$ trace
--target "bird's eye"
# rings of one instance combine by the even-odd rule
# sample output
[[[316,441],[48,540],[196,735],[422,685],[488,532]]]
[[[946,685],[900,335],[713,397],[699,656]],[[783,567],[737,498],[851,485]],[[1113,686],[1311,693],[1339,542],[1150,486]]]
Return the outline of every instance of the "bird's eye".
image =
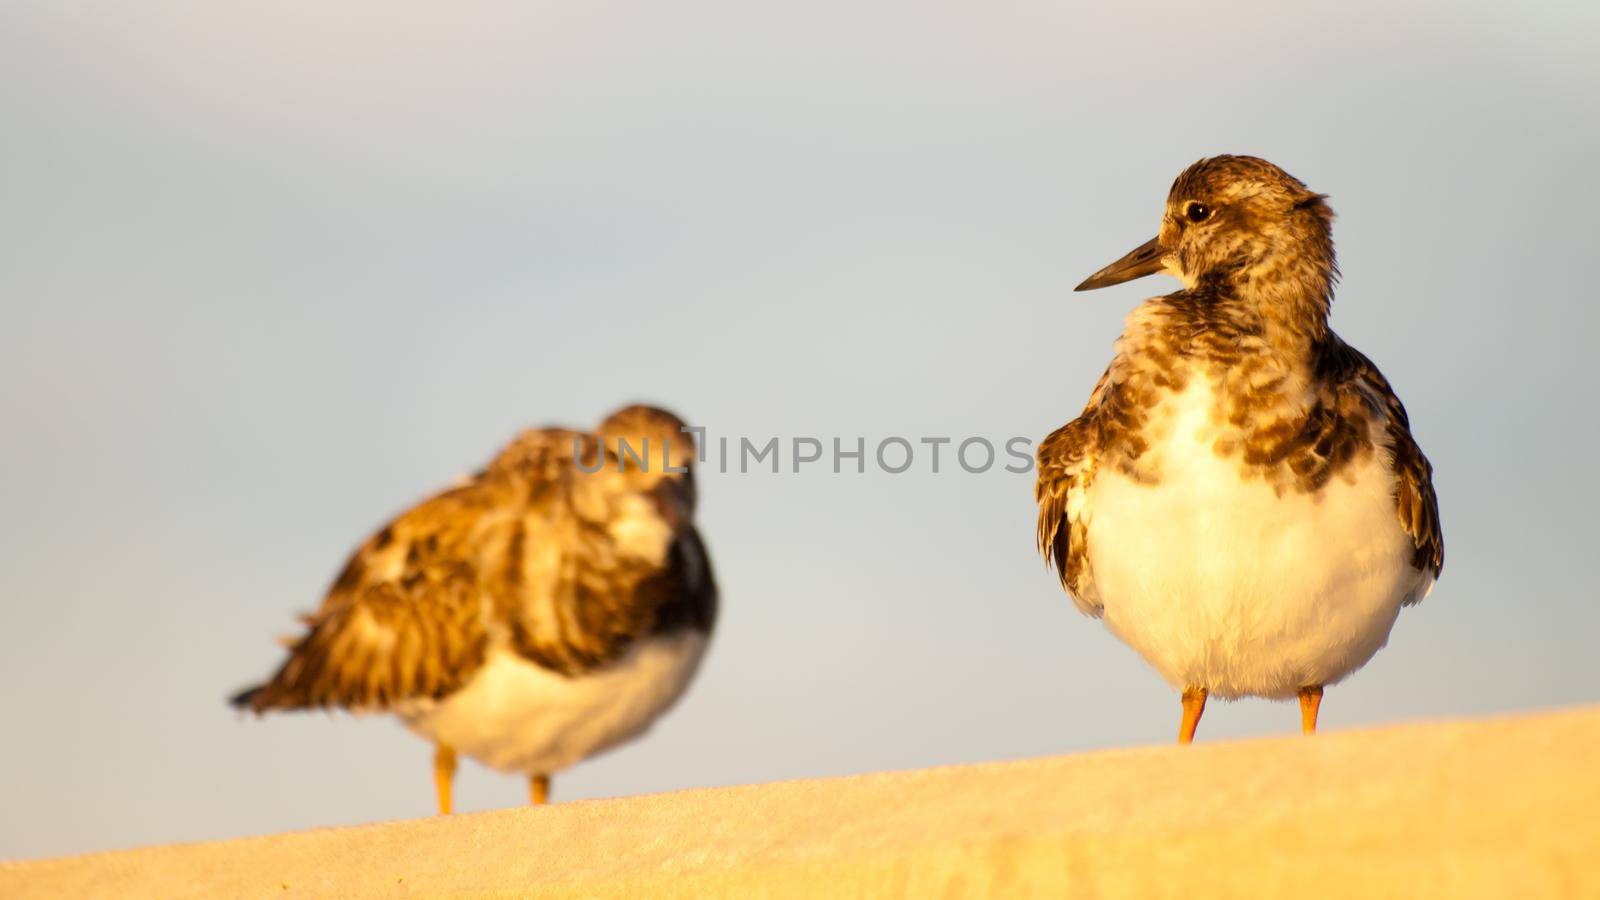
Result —
[[[1185,215],[1188,220],[1195,223],[1204,222],[1211,214],[1211,209],[1204,204],[1196,202],[1192,202],[1187,205]]]

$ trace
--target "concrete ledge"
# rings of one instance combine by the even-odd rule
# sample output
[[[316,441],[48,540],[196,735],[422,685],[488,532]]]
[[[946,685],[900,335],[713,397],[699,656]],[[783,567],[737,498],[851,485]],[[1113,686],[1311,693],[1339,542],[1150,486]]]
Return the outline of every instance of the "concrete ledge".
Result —
[[[13,898],[88,895],[127,897],[444,894],[632,897],[1073,896],[1288,896],[1415,895],[1469,897],[1600,895],[1600,707],[1584,710],[1234,743],[1133,749],[1055,758],[597,801],[0,865],[0,895]]]

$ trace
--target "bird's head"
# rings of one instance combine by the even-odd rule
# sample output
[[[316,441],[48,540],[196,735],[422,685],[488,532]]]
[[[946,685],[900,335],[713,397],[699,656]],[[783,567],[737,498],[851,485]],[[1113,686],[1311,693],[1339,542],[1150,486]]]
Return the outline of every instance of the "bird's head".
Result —
[[[1229,286],[1237,293],[1261,289],[1311,292],[1325,316],[1337,271],[1331,237],[1332,212],[1322,195],[1308,189],[1303,183],[1274,164],[1257,157],[1225,155],[1199,160],[1178,176],[1169,192],[1158,235],[1088,278],[1074,290],[1094,290],[1163,271],[1180,279],[1188,289],[1210,282]]]
[[[656,490],[664,496],[670,494],[681,508],[675,511],[684,516],[693,515],[696,497],[692,468],[698,454],[693,434],[679,417],[662,409],[646,405],[634,404],[615,411],[601,423],[596,432],[607,454],[614,456],[623,472],[643,490]]]

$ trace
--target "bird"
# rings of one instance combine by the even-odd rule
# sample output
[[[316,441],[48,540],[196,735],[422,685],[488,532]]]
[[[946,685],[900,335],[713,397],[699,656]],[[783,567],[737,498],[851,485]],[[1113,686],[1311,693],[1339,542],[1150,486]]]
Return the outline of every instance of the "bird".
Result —
[[[332,583],[318,611],[302,617],[305,633],[286,641],[289,655],[269,679],[230,698],[234,707],[256,713],[321,708],[394,714],[414,733],[434,743],[434,783],[439,814],[450,814],[458,753],[501,771],[527,775],[531,804],[546,803],[552,774],[640,735],[682,696],[702,661],[717,617],[718,592],[705,546],[695,526],[695,441],[680,418],[659,408],[634,404],[610,414],[592,434],[555,427],[526,430],[504,447],[484,469],[401,513],[361,543]]]
[[[1365,665],[1386,643],[1401,609],[1426,598],[1443,569],[1443,540],[1431,465],[1413,436],[1405,407],[1374,362],[1336,335],[1327,322],[1339,274],[1332,237],[1333,213],[1326,198],[1271,162],[1252,156],[1222,155],[1201,159],[1182,171],[1170,187],[1157,236],[1087,278],[1076,291],[1095,290],[1161,272],[1178,278],[1182,289],[1146,300],[1129,314],[1108,365],[1078,417],[1039,442],[1035,485],[1038,547],[1080,612],[1100,620],[1180,693],[1179,743],[1191,743],[1208,697],[1300,700],[1302,733],[1314,733],[1324,690]]]

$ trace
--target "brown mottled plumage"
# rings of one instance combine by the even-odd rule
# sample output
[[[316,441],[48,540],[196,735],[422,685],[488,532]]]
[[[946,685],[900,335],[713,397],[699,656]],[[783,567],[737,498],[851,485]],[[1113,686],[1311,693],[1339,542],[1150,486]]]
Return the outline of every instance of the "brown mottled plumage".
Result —
[[[1171,186],[1159,236],[1087,280],[1078,290],[1096,288],[1163,271],[1181,278],[1185,289],[1147,301],[1130,315],[1112,360],[1079,417],[1047,437],[1038,448],[1038,544],[1081,610],[1100,616],[1106,603],[1095,580],[1095,481],[1110,472],[1152,490],[1188,474],[1197,445],[1229,463],[1241,483],[1263,485],[1278,497],[1319,497],[1331,483],[1352,483],[1377,460],[1391,472],[1394,517],[1412,543],[1410,562],[1429,584],[1442,568],[1443,546],[1429,464],[1411,436],[1405,409],[1375,365],[1329,330],[1327,318],[1338,273],[1331,236],[1332,212],[1322,196],[1270,163],[1253,157],[1222,156],[1203,160],[1186,169]],[[1184,402],[1204,402],[1203,422],[1183,417]],[[1235,539],[1235,553],[1247,553],[1254,538],[1246,530]]]
[[[694,526],[693,440],[675,416],[637,405],[614,413],[593,435],[553,427],[524,432],[473,477],[410,508],[363,543],[339,574],[318,611],[303,618],[309,630],[290,645],[289,656],[269,681],[233,697],[234,705],[257,712],[318,707],[413,713],[422,704],[449,698],[473,680],[494,651],[506,652],[566,680],[606,670],[646,639],[691,631],[709,635],[716,613],[716,589],[702,543]]]

